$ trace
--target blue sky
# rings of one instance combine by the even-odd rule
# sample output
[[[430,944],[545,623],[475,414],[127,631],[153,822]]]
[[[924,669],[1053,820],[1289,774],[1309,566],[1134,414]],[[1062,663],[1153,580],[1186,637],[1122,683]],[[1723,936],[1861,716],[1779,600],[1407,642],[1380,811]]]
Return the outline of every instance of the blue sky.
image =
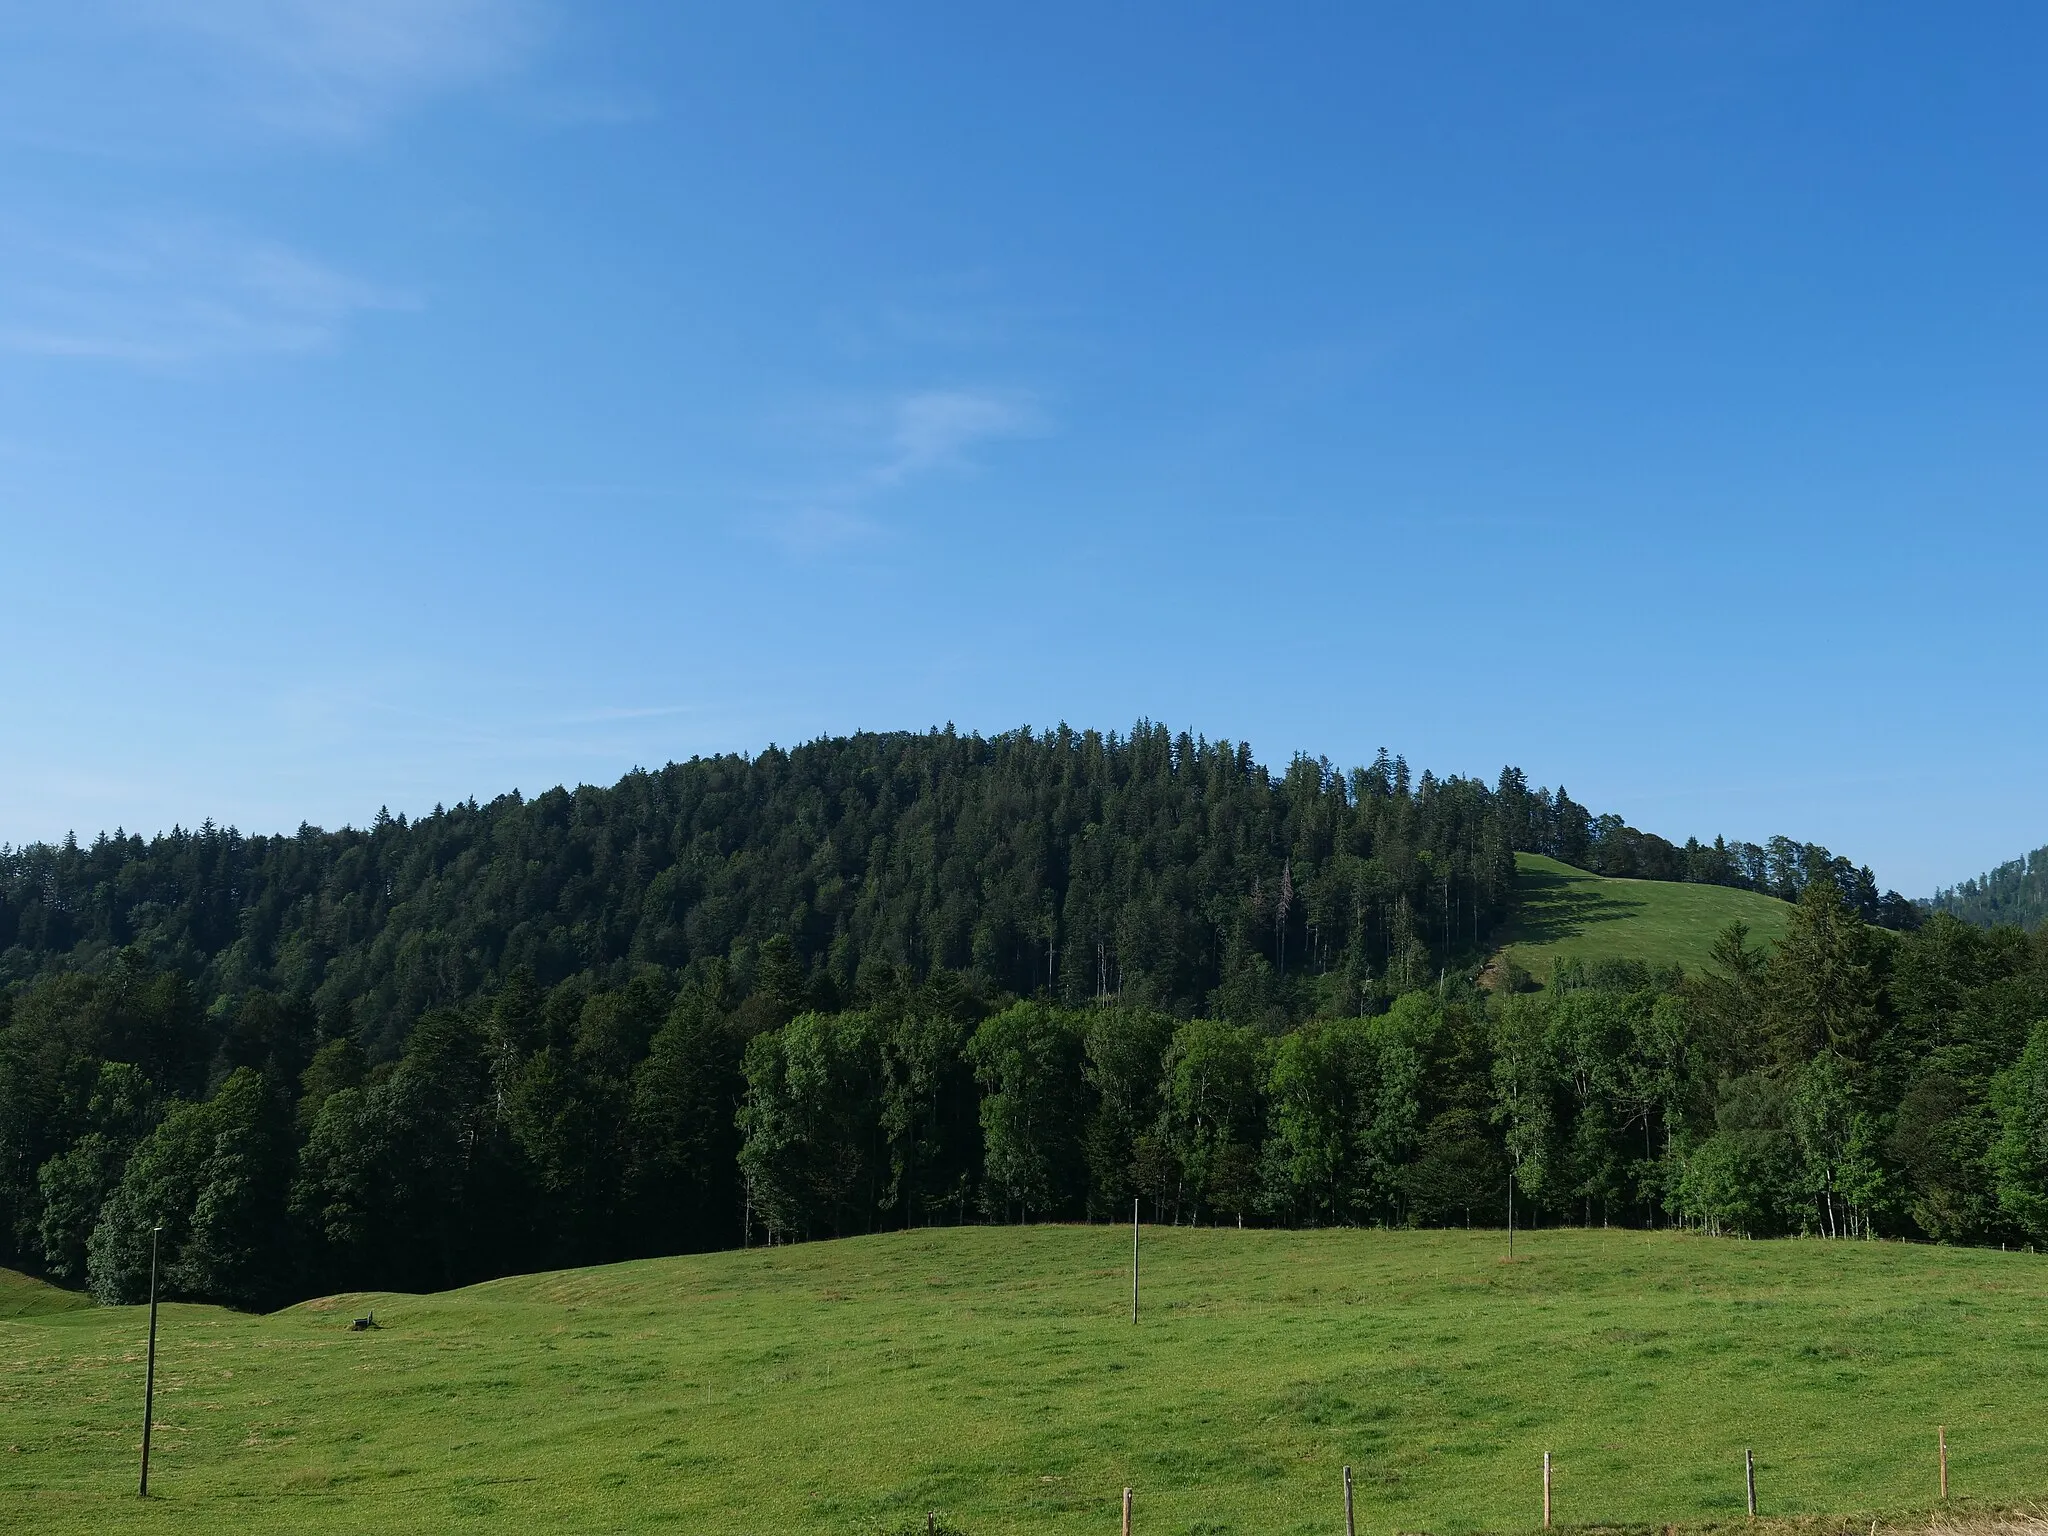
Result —
[[[1645,17],[1641,7],[572,7],[535,0],[120,0],[0,16],[0,842],[217,819],[261,832],[345,821],[855,728],[1165,723],[1353,764],[1383,744],[1437,770],[1494,774],[1505,761],[1662,834],[1821,840],[1916,894],[2048,840],[2041,580],[2048,464],[2048,110],[2035,78],[2048,27],[2037,8],[1786,5]]]

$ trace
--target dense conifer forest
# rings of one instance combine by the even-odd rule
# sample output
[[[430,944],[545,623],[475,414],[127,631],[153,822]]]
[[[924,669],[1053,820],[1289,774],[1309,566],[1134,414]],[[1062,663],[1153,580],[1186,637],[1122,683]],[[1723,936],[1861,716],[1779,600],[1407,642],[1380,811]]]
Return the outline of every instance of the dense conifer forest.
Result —
[[[2003,864],[1979,877],[1939,891],[1927,904],[1932,910],[1949,912],[1969,922],[1988,927],[2007,923],[2033,929],[2048,919],[2048,846]]]
[[[160,1223],[174,1292],[253,1307],[354,1286],[424,1289],[551,1265],[940,1222],[1127,1217],[1134,1199],[1161,1221],[1422,1224],[1502,1221],[1511,1169],[1521,1219],[2017,1243],[2048,1235],[2048,966],[2040,938],[1919,911],[1828,850],[1795,842],[1671,844],[1504,770],[1495,781],[1418,774],[1388,755],[1347,775],[1306,757],[1270,773],[1247,750],[1141,725],[1128,734],[866,735],[632,773],[618,783],[264,839],[217,827],[0,851],[0,1259],[117,1300],[134,1296]],[[1746,886],[1797,903],[1786,941],[1769,955],[1732,929],[1700,975],[1614,962],[1534,980],[1480,975],[1493,936],[1514,910],[1516,852],[1540,852],[1601,873]]]

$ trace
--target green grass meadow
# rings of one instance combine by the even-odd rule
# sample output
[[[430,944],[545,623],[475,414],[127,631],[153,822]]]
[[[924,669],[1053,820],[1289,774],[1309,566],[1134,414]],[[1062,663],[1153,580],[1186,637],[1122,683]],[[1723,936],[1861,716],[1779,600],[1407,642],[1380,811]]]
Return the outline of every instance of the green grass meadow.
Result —
[[[1751,944],[1773,944],[1783,936],[1791,909],[1786,902],[1754,892],[1719,886],[1604,878],[1542,856],[1517,854],[1520,908],[1501,945],[1500,956],[1518,963],[1537,983],[1547,983],[1558,960],[1633,959],[1655,966],[1682,965],[1691,971],[1706,966],[1715,937],[1734,920],[1748,924]]]
[[[0,1530],[33,1532],[921,1531],[927,1509],[969,1534],[1114,1532],[1121,1489],[1133,1485],[1143,1536],[1341,1531],[1341,1466],[1356,1467],[1362,1531],[1527,1530],[1539,1519],[1541,1453],[1553,1451],[1560,1523],[1694,1524],[1741,1517],[1743,1447],[1755,1447],[1764,1514],[1905,1515],[1935,1502],[1935,1425],[1948,1426],[1955,1491],[1989,1504],[2048,1492],[2048,1258],[1894,1244],[1752,1243],[1659,1233],[1558,1230],[1524,1234],[1509,1265],[1501,1233],[1146,1229],[1144,1318],[1129,1322],[1128,1231],[1072,1226],[927,1231],[525,1277],[429,1297],[335,1298],[260,1317],[180,1304],[163,1311],[153,1493],[147,1506],[134,1497],[146,1311],[31,1303],[31,1282],[0,1279]],[[348,1320],[373,1303],[383,1329],[354,1334]]]
[[[0,1321],[65,1313],[89,1308],[91,1304],[87,1298],[77,1293],[59,1289],[11,1271],[0,1269]]]

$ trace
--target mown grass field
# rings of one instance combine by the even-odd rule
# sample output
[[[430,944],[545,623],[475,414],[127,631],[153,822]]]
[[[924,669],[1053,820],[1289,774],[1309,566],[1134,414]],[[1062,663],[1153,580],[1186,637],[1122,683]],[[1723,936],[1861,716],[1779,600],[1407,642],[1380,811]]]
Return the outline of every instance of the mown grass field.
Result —
[[[1144,1535],[1339,1531],[1341,1465],[1356,1467],[1361,1529],[1372,1532],[1519,1530],[1537,1522],[1541,1453],[1555,1453],[1558,1521],[1663,1524],[1740,1518],[1742,1448],[1755,1446],[1765,1514],[1899,1515],[1934,1503],[1936,1424],[1948,1425],[1957,1494],[2013,1502],[2048,1490],[2048,1257],[1888,1244],[1750,1243],[1665,1234],[1562,1230],[1524,1234],[1510,1266],[1499,1233],[1147,1229],[1144,1320],[1128,1321],[1127,1232],[1105,1227],[937,1230],[533,1276],[431,1297],[374,1297],[381,1332],[347,1330],[370,1298],[335,1298],[262,1318],[182,1305],[163,1313],[153,1500],[134,1498],[145,1312],[70,1308],[0,1318],[0,1530],[30,1532],[858,1532],[920,1528],[928,1508],[973,1534],[1114,1532],[1121,1488],[1133,1485]]]
[[[1603,878],[1543,856],[1517,854],[1521,907],[1502,944],[1498,958],[1518,963],[1538,984],[1547,983],[1558,960],[1635,959],[1654,966],[1683,965],[1690,971],[1706,965],[1716,936],[1732,921],[1741,920],[1751,928],[1750,943],[1774,944],[1783,935],[1791,907],[1775,898],[1729,887]]]

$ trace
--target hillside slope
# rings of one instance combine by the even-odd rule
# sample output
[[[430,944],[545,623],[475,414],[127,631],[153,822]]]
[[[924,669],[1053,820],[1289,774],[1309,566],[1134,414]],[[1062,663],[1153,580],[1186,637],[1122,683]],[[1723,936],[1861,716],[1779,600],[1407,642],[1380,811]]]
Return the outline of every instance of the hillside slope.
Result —
[[[44,1316],[89,1308],[91,1304],[85,1296],[6,1269],[0,1269],[0,1320]]]
[[[1558,961],[1638,960],[1653,967],[1681,965],[1690,970],[1706,965],[1715,937],[1733,920],[1748,924],[1752,943],[1774,944],[1783,934],[1791,908],[1786,902],[1759,893],[1723,886],[1604,878],[1539,855],[1525,853],[1516,856],[1520,906],[1502,941],[1497,962],[1512,960],[1540,984],[1548,981]]]
[[[1129,1321],[1128,1232],[1111,1226],[932,1230],[522,1277],[431,1297],[335,1297],[263,1318],[186,1305],[164,1311],[151,1504],[133,1497],[145,1312],[114,1308],[0,1323],[0,1529],[69,1532],[819,1531],[921,1531],[927,1509],[974,1536],[1112,1531],[1128,1484],[1146,1532],[1319,1533],[1341,1528],[1341,1467],[1358,1469],[1360,1530],[1453,1532],[1535,1525],[1542,1453],[1554,1452],[1559,1520],[1645,1524],[1740,1517],[1742,1448],[1755,1447],[1764,1513],[1900,1511],[1933,1503],[1933,1426],[1947,1425],[1955,1492],[1991,1501],[2048,1492],[2048,1459],[2034,1427],[2048,1361],[2048,1260],[2018,1253],[1890,1244],[1740,1243],[1661,1233],[1564,1229],[1522,1234],[1511,1266],[1499,1233],[1147,1229],[1143,1321]],[[372,1305],[381,1329],[351,1333],[347,1320]]]

